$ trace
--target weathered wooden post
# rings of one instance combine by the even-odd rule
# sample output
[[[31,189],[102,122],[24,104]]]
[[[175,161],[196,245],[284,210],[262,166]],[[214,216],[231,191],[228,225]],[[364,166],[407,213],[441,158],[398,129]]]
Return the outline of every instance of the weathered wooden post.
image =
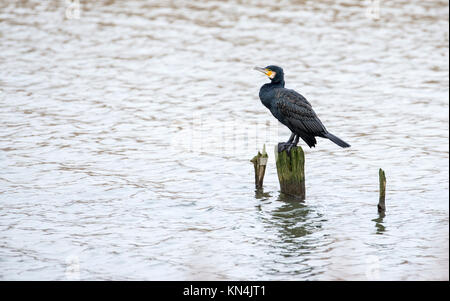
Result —
[[[268,155],[266,152],[265,146],[264,144],[262,153],[261,154],[258,150],[258,154],[251,160],[250,161],[254,164],[255,174],[255,187],[260,190],[263,186],[263,182],[267,163],[268,159]]]
[[[386,206],[385,208],[385,203],[386,183],[386,179],[384,169],[383,171],[380,167],[379,172],[379,202],[377,208],[378,206],[378,212],[385,212]]]
[[[290,195],[294,196],[299,199],[304,200],[305,198],[305,175],[304,168],[305,158],[303,150],[300,146],[293,147],[288,155],[287,151],[278,152],[278,147],[276,144],[275,149],[275,154],[277,171],[280,187],[281,192]]]

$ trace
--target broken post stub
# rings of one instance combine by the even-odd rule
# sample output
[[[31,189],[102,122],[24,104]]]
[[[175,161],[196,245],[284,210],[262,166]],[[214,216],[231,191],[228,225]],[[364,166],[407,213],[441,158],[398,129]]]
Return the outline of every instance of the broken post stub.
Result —
[[[276,144],[275,148],[275,152],[277,172],[280,185],[281,192],[295,197],[301,200],[305,200],[305,173],[304,168],[305,158],[303,150],[300,146],[293,147],[288,155],[287,151],[278,152],[278,147]]]
[[[379,172],[379,202],[377,208],[378,206],[378,212],[385,212],[386,207],[385,204],[386,184],[386,179],[384,169],[383,171],[380,167]]]
[[[262,153],[261,154],[258,150],[258,154],[251,160],[250,161],[254,164],[255,176],[255,187],[260,190],[263,186],[263,182],[267,163],[268,159],[268,155],[265,149],[265,145],[264,144]]]

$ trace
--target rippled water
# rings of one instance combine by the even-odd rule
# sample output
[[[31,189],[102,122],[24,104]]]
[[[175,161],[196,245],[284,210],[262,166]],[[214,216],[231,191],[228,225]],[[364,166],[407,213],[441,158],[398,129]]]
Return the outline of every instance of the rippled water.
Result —
[[[95,279],[132,280],[368,280],[448,280],[449,266],[449,97],[448,1],[380,1],[379,10],[375,1],[228,1],[82,1],[80,6],[63,1],[1,1],[0,10],[0,278],[4,280]],[[287,87],[296,89],[308,98],[329,130],[353,145],[348,150],[321,139],[314,150],[305,146],[307,200],[301,204],[280,196],[272,147],[288,138],[289,131],[277,123],[257,98],[259,87],[267,80],[251,68],[277,63],[285,69]],[[263,193],[254,191],[253,167],[249,161],[265,143],[270,157]],[[379,167],[387,171],[387,211],[384,219],[377,214]]]

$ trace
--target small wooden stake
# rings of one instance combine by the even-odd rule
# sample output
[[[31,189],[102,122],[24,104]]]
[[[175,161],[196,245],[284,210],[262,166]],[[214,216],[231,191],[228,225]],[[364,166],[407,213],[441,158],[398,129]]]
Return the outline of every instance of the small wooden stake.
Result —
[[[294,196],[304,201],[305,197],[305,176],[304,167],[305,159],[303,149],[299,146],[292,148],[289,155],[286,150],[278,154],[278,147],[276,144],[275,148],[275,152],[277,172],[280,185],[281,192],[290,195]]]
[[[259,189],[263,187],[263,182],[267,163],[268,159],[268,155],[266,152],[265,146],[264,144],[262,153],[261,154],[258,150],[258,154],[251,160],[250,161],[254,164],[255,174],[255,186],[258,190]]]
[[[378,212],[384,212],[386,208],[385,206],[385,202],[386,184],[386,180],[385,173],[380,167],[379,172],[379,195]]]

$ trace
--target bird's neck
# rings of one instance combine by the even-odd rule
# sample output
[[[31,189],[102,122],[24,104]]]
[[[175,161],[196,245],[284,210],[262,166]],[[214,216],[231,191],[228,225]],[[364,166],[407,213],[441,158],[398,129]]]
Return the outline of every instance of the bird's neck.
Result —
[[[285,83],[284,79],[282,79],[276,82],[272,82],[268,85],[274,88],[280,88],[278,87],[284,88],[285,84]]]
[[[285,84],[284,80],[281,81],[268,83],[263,85],[260,92],[263,94],[265,94],[274,89],[279,88],[284,88]]]
[[[265,84],[261,87],[259,95],[262,103],[268,108],[271,109],[272,105],[272,103],[274,100],[274,90],[277,88],[283,88],[285,84],[284,80],[277,82],[273,82]]]

